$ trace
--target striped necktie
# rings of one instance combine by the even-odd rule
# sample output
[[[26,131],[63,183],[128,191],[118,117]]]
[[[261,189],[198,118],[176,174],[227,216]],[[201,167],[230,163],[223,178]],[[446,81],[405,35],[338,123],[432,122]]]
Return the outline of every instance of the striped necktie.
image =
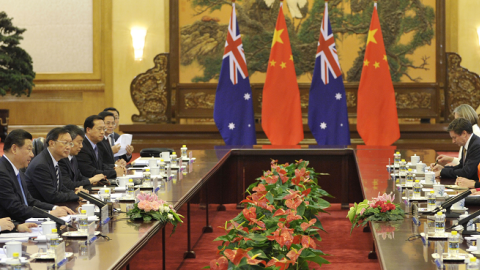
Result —
[[[115,143],[113,133],[108,136],[109,137],[109,141],[111,146],[114,146]]]
[[[56,188],[58,192],[59,189],[59,168],[58,163],[55,167],[56,176],[57,180],[57,186]]]

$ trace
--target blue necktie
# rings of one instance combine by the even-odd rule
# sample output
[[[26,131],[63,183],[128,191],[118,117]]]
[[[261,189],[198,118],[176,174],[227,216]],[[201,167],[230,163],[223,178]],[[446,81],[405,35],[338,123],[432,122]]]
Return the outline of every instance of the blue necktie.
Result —
[[[25,194],[23,188],[20,176],[20,173],[18,173],[17,176],[17,178],[20,188],[21,189],[24,200],[26,206],[28,206],[28,202],[27,202]]]
[[[94,149],[97,160],[98,160],[98,147],[99,146],[95,145]]]

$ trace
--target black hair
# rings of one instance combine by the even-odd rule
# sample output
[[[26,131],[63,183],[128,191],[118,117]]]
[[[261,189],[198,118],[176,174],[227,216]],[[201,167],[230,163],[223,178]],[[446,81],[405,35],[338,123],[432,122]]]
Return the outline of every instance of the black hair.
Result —
[[[73,141],[77,136],[81,136],[83,139],[85,136],[85,132],[80,128],[76,125],[67,125],[63,127],[69,132],[69,133]]]
[[[472,123],[468,120],[464,118],[456,118],[458,119],[454,119],[448,126],[447,131],[454,131],[457,135],[461,135],[465,130],[468,134],[472,134],[473,132]]]
[[[56,141],[59,137],[59,136],[70,132],[64,127],[57,127],[49,131],[46,137],[45,144],[48,148],[49,144],[49,141]]]
[[[114,114],[110,112],[106,111],[103,111],[101,112],[97,115],[103,119],[101,120],[105,120],[105,117],[110,116],[114,118],[115,120]]]
[[[28,132],[22,129],[18,129],[11,131],[7,136],[4,143],[3,150],[5,152],[9,151],[14,144],[18,146],[18,147],[22,147],[25,143],[26,138],[27,139],[32,140],[32,135]]]
[[[91,130],[94,126],[94,121],[97,120],[103,120],[100,116],[96,115],[91,115],[85,119],[84,126],[84,131],[87,132],[87,128],[91,128]]]
[[[112,107],[107,107],[109,108],[105,108],[104,111],[116,111],[118,115],[119,117],[120,115],[120,114],[118,110],[116,108]]]

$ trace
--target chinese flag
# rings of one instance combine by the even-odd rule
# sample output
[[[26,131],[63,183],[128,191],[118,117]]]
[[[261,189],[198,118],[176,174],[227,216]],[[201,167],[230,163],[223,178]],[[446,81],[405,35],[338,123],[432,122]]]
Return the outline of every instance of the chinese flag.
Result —
[[[364,61],[360,83],[358,91],[357,114],[357,129],[359,134],[364,141],[366,145],[385,146],[391,145],[400,138],[400,134],[394,90],[389,69],[382,33],[375,3],[368,36]]]
[[[282,3],[281,2],[275,29],[265,82],[263,91],[262,106],[262,126],[265,133],[273,145],[296,145],[304,138],[299,91],[290,44],[287,28],[283,11]]]

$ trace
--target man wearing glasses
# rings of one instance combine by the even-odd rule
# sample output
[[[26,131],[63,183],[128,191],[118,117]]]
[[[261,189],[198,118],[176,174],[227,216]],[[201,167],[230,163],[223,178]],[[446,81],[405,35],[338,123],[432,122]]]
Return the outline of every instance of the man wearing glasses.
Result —
[[[120,144],[114,144],[113,134],[115,127],[115,119],[113,113],[105,111],[103,111],[98,114],[103,120],[105,124],[106,129],[105,130],[105,134],[104,138],[98,145],[100,148],[102,155],[103,163],[113,166],[116,164],[118,166],[126,166],[126,160],[122,159],[115,160],[114,154],[118,152],[120,148]]]
[[[30,193],[33,197],[41,201],[50,203],[52,204],[80,200],[76,193],[80,191],[87,191],[80,187],[74,191],[70,190],[63,185],[62,176],[58,162],[60,160],[69,156],[71,147],[73,146],[72,140],[70,135],[66,129],[62,127],[58,127],[51,130],[47,135],[45,144],[48,146],[32,160],[25,173],[27,186]]]
[[[121,166],[112,166],[105,163],[102,157],[102,151],[99,146],[99,143],[104,139],[106,127],[102,118],[97,115],[88,116],[84,123],[84,130],[86,135],[83,141],[83,147],[77,155],[78,164],[81,174],[87,177],[92,177],[98,174],[103,174],[109,179],[113,179],[126,173],[125,167]]]
[[[115,154],[119,151],[120,147],[119,145],[115,145],[114,143],[120,136],[119,134],[114,132],[114,129],[119,126],[119,112],[116,108],[112,107],[104,108],[104,112],[110,112],[114,115],[115,125],[110,131],[107,126],[106,136],[107,136],[113,152]],[[127,145],[125,150],[128,152],[126,154],[119,157],[115,157],[115,160],[122,159],[126,161],[127,163],[131,160],[133,151],[134,151],[134,147],[131,145]]]

